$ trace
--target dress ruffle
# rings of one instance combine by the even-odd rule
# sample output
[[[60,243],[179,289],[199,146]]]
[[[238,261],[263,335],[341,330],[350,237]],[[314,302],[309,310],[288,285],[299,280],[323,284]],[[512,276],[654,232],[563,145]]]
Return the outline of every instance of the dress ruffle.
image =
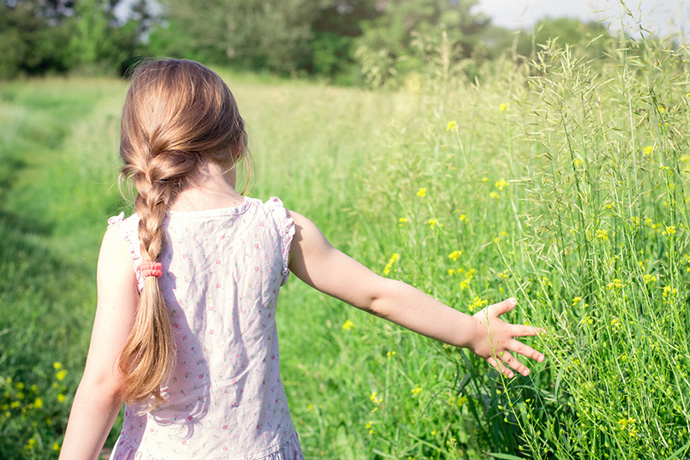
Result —
[[[138,230],[139,217],[135,214],[128,218],[124,218],[124,212],[122,212],[117,216],[113,216],[108,219],[108,228],[116,224],[120,230],[122,236],[128,243],[130,256],[133,261],[133,268],[137,278],[138,291],[140,292],[143,288],[145,280],[143,276],[139,273],[138,268],[143,261],[138,244],[138,240],[134,232]]]
[[[293,219],[288,215],[287,210],[280,199],[276,197],[271,197],[266,204],[279,228],[281,236],[283,264],[283,279],[281,284],[285,284],[289,276],[289,268],[288,268],[290,248],[295,232],[295,227]]]

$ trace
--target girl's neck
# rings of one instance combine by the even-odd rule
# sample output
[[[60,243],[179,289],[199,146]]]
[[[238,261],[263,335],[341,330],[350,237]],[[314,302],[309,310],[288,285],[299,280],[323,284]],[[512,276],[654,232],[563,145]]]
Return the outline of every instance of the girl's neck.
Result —
[[[235,207],[241,205],[244,199],[235,189],[235,168],[229,169],[212,162],[207,162],[190,181],[190,185],[178,193],[174,201],[169,208],[174,211],[199,211],[213,209]]]

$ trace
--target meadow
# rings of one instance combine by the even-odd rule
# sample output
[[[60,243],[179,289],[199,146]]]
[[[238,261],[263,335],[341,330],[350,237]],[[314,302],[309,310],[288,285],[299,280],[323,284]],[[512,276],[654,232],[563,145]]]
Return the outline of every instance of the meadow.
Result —
[[[468,81],[440,50],[425,74],[413,75],[399,92],[373,92],[300,81],[285,81],[221,72],[230,85],[248,124],[253,161],[249,194],[265,199],[274,195],[318,224],[333,244],[379,273],[408,282],[468,314],[513,295],[519,306],[507,319],[542,326],[548,333],[526,341],[548,355],[544,364],[530,363],[531,376],[506,379],[471,354],[418,336],[317,293],[293,278],[282,292],[278,318],[283,360],[282,373],[295,423],[307,458],[332,459],[678,459],[690,456],[690,240],[688,207],[690,203],[690,64],[686,51],[671,51],[661,43],[641,41],[592,62],[579,57],[578,51],[552,44],[531,61],[498,60],[482,68],[476,80]],[[95,264],[107,217],[132,210],[117,187],[119,113],[126,89],[124,81],[74,77],[0,83],[0,347],[0,450],[3,458],[49,458],[56,455],[86,354],[95,305]],[[107,445],[118,437],[115,427]]]

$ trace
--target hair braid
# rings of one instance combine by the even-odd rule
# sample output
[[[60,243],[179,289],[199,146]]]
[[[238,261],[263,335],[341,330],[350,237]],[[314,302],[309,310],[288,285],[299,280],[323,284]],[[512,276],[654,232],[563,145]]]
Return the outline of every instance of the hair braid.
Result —
[[[138,230],[142,259],[157,263],[166,245],[164,222],[167,210],[179,191],[189,185],[190,178],[208,161],[231,167],[240,159],[247,158],[246,149],[247,140],[243,122],[231,93],[220,77],[206,67],[191,61],[166,60],[145,63],[136,70],[126,99],[122,117],[120,153],[124,163],[121,174],[133,178],[138,193],[135,202],[135,209],[140,220]],[[127,402],[148,403],[147,411],[165,401],[161,392],[161,386],[174,368],[175,350],[169,312],[157,277],[147,277],[141,292],[133,329],[120,356],[119,368],[125,377],[123,397]]]

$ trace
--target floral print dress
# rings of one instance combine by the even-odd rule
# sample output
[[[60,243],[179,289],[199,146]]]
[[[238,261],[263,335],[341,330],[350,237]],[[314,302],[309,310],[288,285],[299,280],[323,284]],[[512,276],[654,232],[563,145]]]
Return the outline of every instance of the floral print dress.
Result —
[[[126,405],[123,428],[110,459],[245,459],[300,460],[303,456],[291,419],[279,370],[279,354],[275,315],[279,289],[287,280],[289,247],[294,233],[294,224],[278,197],[268,201],[246,198],[239,207],[190,212],[169,211],[165,221],[167,243],[159,261],[163,264],[163,274],[159,281],[169,308],[176,349],[175,371],[161,392],[168,402],[146,414],[141,414],[143,407]],[[141,261],[137,214],[125,219],[122,214],[109,220],[109,225],[117,225],[128,242],[135,272]],[[145,280],[137,274],[140,291]]]

